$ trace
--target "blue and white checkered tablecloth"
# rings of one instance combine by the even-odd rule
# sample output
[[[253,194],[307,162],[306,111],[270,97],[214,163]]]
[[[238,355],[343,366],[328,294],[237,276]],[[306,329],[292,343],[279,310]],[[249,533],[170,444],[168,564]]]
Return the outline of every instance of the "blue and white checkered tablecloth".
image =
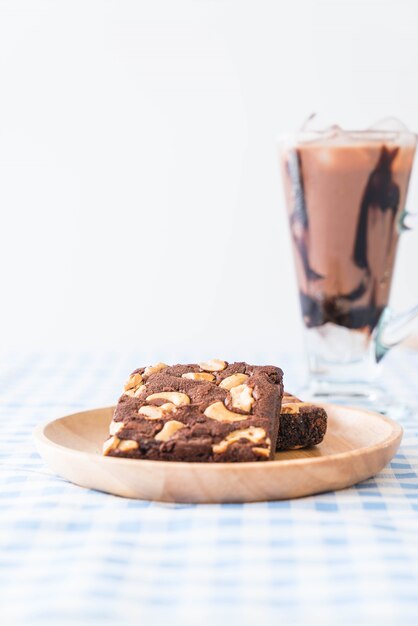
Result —
[[[52,475],[35,452],[31,433],[36,423],[79,410],[112,404],[127,373],[137,365],[137,358],[110,355],[3,357],[1,365],[0,466],[0,621],[4,626],[21,625],[124,624],[190,626],[218,624],[256,625],[270,623],[283,625],[374,624],[407,626],[418,623],[418,368],[418,353],[398,350],[385,365],[385,376],[392,391],[416,408],[402,420],[406,435],[395,459],[380,475],[350,489],[292,501],[222,505],[174,505],[128,500],[80,488]],[[296,378],[296,361],[283,358],[280,363],[286,366],[289,389]]]

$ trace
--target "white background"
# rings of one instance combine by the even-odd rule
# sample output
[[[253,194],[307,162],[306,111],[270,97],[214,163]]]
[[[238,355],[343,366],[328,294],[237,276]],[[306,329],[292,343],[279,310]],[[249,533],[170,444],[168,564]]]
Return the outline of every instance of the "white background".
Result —
[[[263,1],[224,0],[74,1],[0,1],[0,260],[2,287],[0,322],[2,347],[13,349],[138,351],[138,365],[150,353],[156,358],[215,356],[243,358],[255,353],[272,362],[293,345],[300,346],[299,311],[274,139],[281,131],[295,130],[312,111],[326,112],[342,123],[359,126],[395,114],[414,130],[418,130],[418,3],[411,0],[321,0]],[[394,293],[397,306],[407,306],[417,299],[418,234],[408,234],[402,242]],[[415,192],[410,203],[418,202]]]

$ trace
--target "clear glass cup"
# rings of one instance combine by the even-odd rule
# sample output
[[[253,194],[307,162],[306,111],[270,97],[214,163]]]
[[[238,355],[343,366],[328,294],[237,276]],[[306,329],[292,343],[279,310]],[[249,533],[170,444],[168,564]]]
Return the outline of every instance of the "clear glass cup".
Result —
[[[389,311],[388,304],[399,236],[406,228],[407,213],[405,208],[409,181],[414,159],[417,137],[414,133],[399,128],[356,131],[343,131],[334,125],[325,130],[300,132],[280,138],[280,160],[304,325],[309,366],[309,386],[304,391],[306,397],[366,405],[383,401],[383,393],[378,384],[378,363],[388,350],[406,334],[408,323],[418,315],[418,307],[396,317]]]

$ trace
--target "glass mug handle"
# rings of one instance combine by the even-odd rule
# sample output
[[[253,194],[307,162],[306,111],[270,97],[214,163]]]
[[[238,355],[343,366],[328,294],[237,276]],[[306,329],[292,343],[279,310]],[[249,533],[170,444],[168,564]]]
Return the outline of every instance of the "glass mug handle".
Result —
[[[388,307],[385,308],[381,316],[377,327],[375,339],[375,353],[376,361],[379,362],[386,354],[391,349],[407,338],[413,329],[415,320],[418,319],[418,304],[406,311],[396,314]],[[400,234],[411,231],[413,227],[410,223],[418,217],[418,213],[412,213],[405,210],[400,214],[398,221],[398,229]]]

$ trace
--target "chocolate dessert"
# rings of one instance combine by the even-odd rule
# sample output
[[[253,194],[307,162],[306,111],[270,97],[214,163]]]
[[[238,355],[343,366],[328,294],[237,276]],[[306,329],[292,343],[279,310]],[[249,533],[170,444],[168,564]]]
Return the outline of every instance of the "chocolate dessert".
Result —
[[[298,398],[290,394],[285,392],[283,396],[281,409],[280,420],[279,433],[277,441],[277,451],[291,450],[310,447],[321,443],[325,435],[327,427],[327,413],[323,408],[313,404],[304,402]]]
[[[174,461],[217,462],[264,461],[274,458],[278,435],[283,387],[283,373],[279,368],[271,366],[255,366],[242,362],[230,364],[224,361],[214,359],[197,364],[168,366],[162,363],[135,370],[129,378],[115,410],[114,417],[110,425],[110,436],[103,448],[104,455],[142,459]]]

